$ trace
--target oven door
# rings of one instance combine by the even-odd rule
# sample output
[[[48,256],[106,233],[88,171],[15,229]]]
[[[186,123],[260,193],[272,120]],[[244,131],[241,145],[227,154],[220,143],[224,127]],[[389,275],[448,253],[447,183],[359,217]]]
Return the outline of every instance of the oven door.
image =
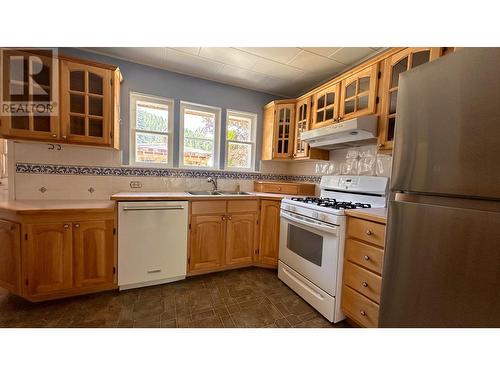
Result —
[[[338,226],[326,223],[307,217],[282,210],[281,215],[279,259],[284,263],[332,296],[336,293],[337,266],[339,258],[339,247]]]

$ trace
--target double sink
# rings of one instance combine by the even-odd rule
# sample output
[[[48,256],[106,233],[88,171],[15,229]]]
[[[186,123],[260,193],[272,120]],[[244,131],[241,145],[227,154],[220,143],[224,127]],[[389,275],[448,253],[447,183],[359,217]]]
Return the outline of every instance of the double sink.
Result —
[[[187,193],[191,195],[214,195],[218,196],[223,195],[251,195],[251,194],[247,192],[227,191],[188,191]]]

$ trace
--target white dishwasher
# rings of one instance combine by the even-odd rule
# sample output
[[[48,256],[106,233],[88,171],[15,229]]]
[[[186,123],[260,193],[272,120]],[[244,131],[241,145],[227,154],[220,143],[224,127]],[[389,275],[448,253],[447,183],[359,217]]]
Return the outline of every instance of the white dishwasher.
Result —
[[[186,278],[187,260],[188,218],[188,201],[152,201],[148,202],[118,202],[118,284],[120,290],[153,285],[180,280]]]

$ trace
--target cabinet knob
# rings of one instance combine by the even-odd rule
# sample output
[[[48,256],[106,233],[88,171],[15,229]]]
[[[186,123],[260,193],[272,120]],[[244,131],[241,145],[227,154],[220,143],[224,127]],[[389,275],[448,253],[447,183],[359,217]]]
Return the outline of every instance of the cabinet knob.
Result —
[[[370,257],[367,255],[365,255],[364,258],[364,260],[368,261],[369,259],[370,261]]]
[[[222,216],[221,220],[222,219],[224,222],[226,220],[226,216]]]
[[[381,144],[380,142],[378,145],[379,148],[382,148],[383,146],[382,142]]]
[[[80,224],[76,223],[78,224],[74,224],[75,229],[76,228],[79,228],[80,226]]]
[[[366,232],[366,235],[372,235],[373,232],[372,231],[368,229]]]
[[[68,224],[64,224],[63,227],[65,229],[67,229],[71,226]]]
[[[230,214],[227,218],[228,220],[232,220],[232,216]]]
[[[63,139],[67,139],[67,136],[65,135],[62,136]]]
[[[54,138],[57,138],[57,134],[52,134],[53,139]]]
[[[362,286],[364,287],[368,287],[368,286],[367,282],[362,282]]]
[[[366,316],[366,312],[364,310],[360,310],[360,314],[363,316]]]

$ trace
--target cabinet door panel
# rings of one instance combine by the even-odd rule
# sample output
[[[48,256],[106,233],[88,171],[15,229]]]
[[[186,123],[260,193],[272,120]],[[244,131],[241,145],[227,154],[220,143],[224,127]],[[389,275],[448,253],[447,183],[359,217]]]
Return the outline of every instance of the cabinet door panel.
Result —
[[[27,231],[28,239],[26,242],[26,250],[24,262],[24,268],[28,282],[27,291],[27,296],[35,296],[39,294],[47,294],[71,288],[73,284],[72,277],[72,235],[71,224],[67,223],[53,223],[49,224],[27,224]]]
[[[294,128],[295,124],[295,104],[280,104],[276,106],[274,129],[274,144],[273,159],[288,159],[292,157],[293,151]]]
[[[361,116],[372,114],[376,112],[376,102],[378,83],[378,63],[376,63],[347,78],[342,81],[340,112],[341,121]]]
[[[112,284],[114,277],[115,255],[113,231],[113,221],[93,221],[77,223],[73,225],[74,261],[75,287],[81,287],[103,284]]]
[[[215,269],[222,266],[224,262],[225,238],[226,223],[225,219],[225,215],[197,215],[191,217],[191,230],[190,253],[189,267],[190,271]]]
[[[13,293],[18,293],[20,284],[20,251],[21,253],[20,244],[20,224],[14,223],[8,221],[0,220],[0,285],[6,288]]]
[[[310,112],[310,116],[312,116],[311,123],[311,128],[317,128],[330,125],[338,121],[339,116],[340,84],[336,83],[313,95]]]
[[[256,214],[232,214],[228,216],[227,225],[226,257],[226,264],[252,263],[253,255],[256,249],[255,244]]]
[[[261,229],[260,236],[259,261],[261,263],[276,266],[277,264],[279,249],[280,216],[280,202],[272,200],[261,200],[261,218],[260,225]]]

